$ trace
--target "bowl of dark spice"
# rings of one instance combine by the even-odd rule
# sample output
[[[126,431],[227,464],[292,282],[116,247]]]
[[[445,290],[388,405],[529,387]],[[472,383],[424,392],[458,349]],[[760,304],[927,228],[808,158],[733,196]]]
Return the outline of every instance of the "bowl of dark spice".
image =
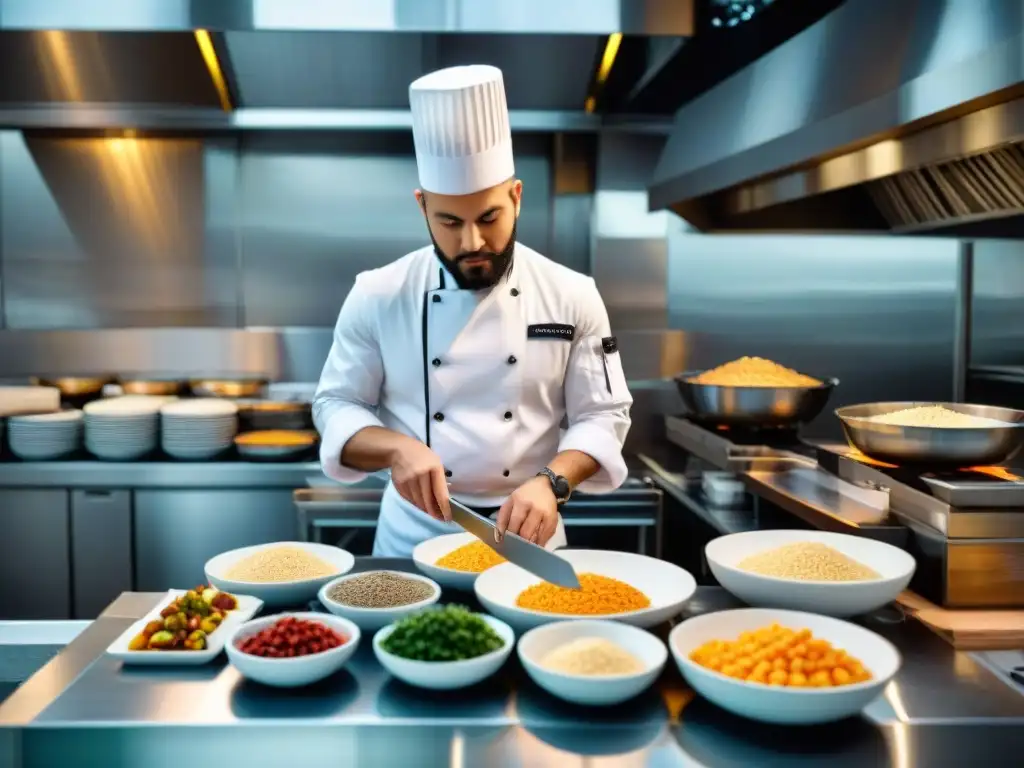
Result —
[[[365,630],[375,630],[436,603],[441,596],[441,588],[437,583],[422,575],[386,570],[376,570],[343,576],[329,582],[322,587],[318,596],[320,601],[331,613],[349,619]]]
[[[373,646],[377,659],[391,674],[409,685],[436,690],[451,690],[471,686],[489,677],[498,671],[508,658],[515,644],[515,634],[508,624],[488,615],[475,613],[460,605],[445,605],[420,611],[381,629],[374,635]]]

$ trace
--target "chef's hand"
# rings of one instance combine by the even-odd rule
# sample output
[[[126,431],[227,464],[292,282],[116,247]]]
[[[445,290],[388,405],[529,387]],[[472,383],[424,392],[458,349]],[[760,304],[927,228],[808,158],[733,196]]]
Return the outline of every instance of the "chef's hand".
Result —
[[[410,438],[403,442],[394,453],[391,466],[391,475],[393,484],[401,496],[438,520],[451,522],[448,490],[443,465],[440,459],[428,446],[417,440]]]
[[[507,499],[499,510],[497,520],[498,533],[502,535],[506,532],[516,533],[523,538],[543,546],[551,539],[557,529],[558,517],[558,509],[557,500],[547,478],[540,476],[531,479],[515,490]]]

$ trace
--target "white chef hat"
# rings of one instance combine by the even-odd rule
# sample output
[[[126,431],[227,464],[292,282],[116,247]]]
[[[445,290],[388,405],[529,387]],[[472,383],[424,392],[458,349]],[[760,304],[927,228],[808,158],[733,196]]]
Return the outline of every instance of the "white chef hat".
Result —
[[[486,65],[447,67],[414,80],[409,89],[412,123],[420,186],[426,191],[451,195],[471,194],[496,185],[515,175],[509,119],[501,69]]]

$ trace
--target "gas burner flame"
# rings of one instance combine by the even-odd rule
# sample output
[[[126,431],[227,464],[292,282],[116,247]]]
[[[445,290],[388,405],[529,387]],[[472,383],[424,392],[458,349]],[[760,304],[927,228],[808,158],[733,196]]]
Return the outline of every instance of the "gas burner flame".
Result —
[[[898,465],[883,462],[870,457],[863,453],[859,449],[853,448],[849,448],[848,457],[849,458],[868,465],[886,468],[898,468]]]
[[[979,467],[971,467],[960,470],[966,473],[973,473],[987,475],[997,479],[1013,482],[1023,482],[1024,478],[1015,474],[1004,467],[998,466],[981,466]]]

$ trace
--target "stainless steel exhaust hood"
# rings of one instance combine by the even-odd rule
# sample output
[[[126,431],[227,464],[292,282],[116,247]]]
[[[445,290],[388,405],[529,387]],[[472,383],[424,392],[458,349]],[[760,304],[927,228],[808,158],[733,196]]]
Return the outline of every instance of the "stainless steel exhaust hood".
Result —
[[[875,231],[1024,238],[1024,5],[1016,0],[857,0],[844,4],[810,28],[679,110],[649,191],[651,209],[670,208],[704,231]]]
[[[584,113],[584,103],[608,34],[678,37],[693,34],[695,0],[525,0],[498,6],[473,0],[219,0],[212,2],[185,0],[0,0],[0,126],[23,128],[95,128],[110,127],[223,129],[293,127],[315,128],[404,128],[409,81],[432,69],[463,63],[490,63],[503,68],[514,130],[590,130],[601,124],[600,116]],[[206,35],[224,77],[229,98],[219,99],[206,68],[210,63],[193,34]]]

